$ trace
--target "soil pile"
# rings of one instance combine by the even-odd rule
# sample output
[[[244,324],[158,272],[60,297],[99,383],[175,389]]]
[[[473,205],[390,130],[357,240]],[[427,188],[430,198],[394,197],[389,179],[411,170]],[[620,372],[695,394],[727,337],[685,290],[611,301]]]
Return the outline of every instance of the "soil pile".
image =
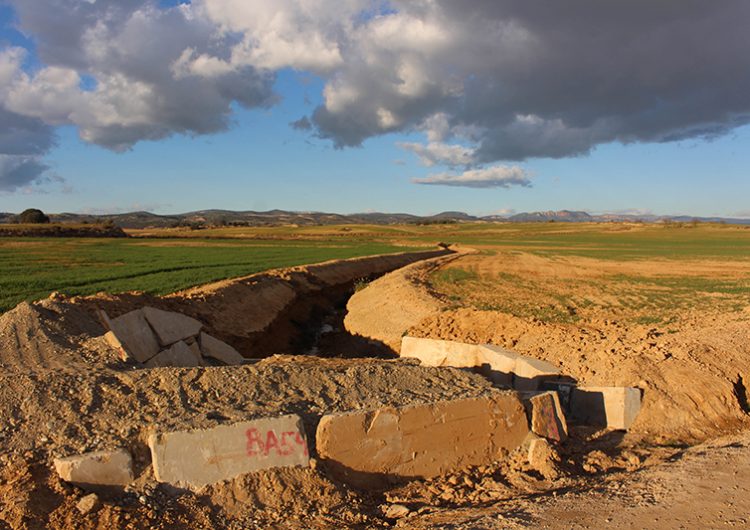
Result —
[[[432,281],[437,273],[457,269],[481,277],[495,277],[503,270],[524,273],[525,283],[520,287],[515,276],[488,285],[469,283],[468,302],[479,296],[485,305],[491,301],[520,303],[522,299],[535,300],[546,291],[558,296],[561,291],[573,299],[590,295],[597,267],[590,259],[581,267],[578,259],[569,263],[516,253],[510,258],[488,255],[457,255],[419,263],[384,276],[353,297],[349,302],[346,323],[350,330],[390,344],[397,350],[401,334],[471,343],[491,343],[511,349],[521,354],[551,362],[581,383],[594,386],[631,386],[643,389],[643,407],[628,436],[634,441],[642,439],[652,443],[692,443],[746,428],[749,424],[746,382],[750,380],[750,348],[747,341],[750,331],[748,312],[725,312],[719,307],[713,310],[702,307],[680,309],[679,318],[662,323],[636,324],[626,318],[625,308],[598,308],[589,304],[573,322],[557,322],[535,317],[518,317],[501,310],[484,310],[468,307],[456,308],[458,302]],[[716,264],[690,264],[687,273],[716,268]],[[619,275],[623,266],[605,262],[598,267]],[[624,266],[652,271],[655,267],[637,263]],[[581,285],[572,283],[571,279],[582,275]],[[414,317],[401,319],[405,313]]]

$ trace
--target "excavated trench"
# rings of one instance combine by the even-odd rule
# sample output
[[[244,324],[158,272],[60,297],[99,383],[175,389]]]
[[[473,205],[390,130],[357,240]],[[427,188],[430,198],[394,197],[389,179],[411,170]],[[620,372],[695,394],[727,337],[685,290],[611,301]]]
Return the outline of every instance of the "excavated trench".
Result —
[[[381,342],[364,338],[350,333],[344,328],[347,302],[359,287],[381,276],[386,273],[375,273],[360,278],[300,296],[291,304],[281,312],[267,329],[243,340],[241,350],[243,354],[251,358],[264,358],[274,354],[313,355],[321,357],[359,358],[390,358],[398,356],[390,347]]]

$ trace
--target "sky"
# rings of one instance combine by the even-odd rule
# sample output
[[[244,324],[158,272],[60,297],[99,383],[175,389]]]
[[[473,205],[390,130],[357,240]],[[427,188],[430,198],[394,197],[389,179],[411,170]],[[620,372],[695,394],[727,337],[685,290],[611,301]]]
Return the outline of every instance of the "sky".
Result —
[[[449,210],[481,215],[547,210],[750,217],[750,1],[636,0],[541,2],[522,0],[249,0],[0,0],[0,211],[17,212],[33,207],[49,212],[111,213],[141,210],[170,214],[204,209],[325,211],[343,213],[375,211],[431,214]]]

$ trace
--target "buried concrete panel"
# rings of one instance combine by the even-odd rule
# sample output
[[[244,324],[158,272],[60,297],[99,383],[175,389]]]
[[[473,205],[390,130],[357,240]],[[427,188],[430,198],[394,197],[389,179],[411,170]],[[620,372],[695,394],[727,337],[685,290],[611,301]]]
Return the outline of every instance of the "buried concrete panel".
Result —
[[[162,310],[150,307],[144,307],[142,310],[146,319],[153,329],[162,347],[168,346],[182,340],[197,336],[202,328],[202,323],[195,319],[179,313]]]
[[[207,485],[226,480],[254,471],[276,467],[305,466],[309,465],[309,453],[301,418],[295,414],[274,418],[266,418],[229,425],[220,425],[211,429],[188,431],[180,431],[151,435],[148,440],[155,476],[158,481],[181,487],[197,490]]]
[[[573,390],[571,398],[571,415],[576,422],[589,425],[599,425],[614,429],[628,430],[635,420],[640,410],[641,404],[641,389],[630,387],[579,387]]]
[[[529,430],[524,408],[516,393],[497,391],[485,396],[398,407],[386,407],[372,411],[357,411],[327,415],[321,419],[316,435],[317,450],[329,471],[340,479],[360,488],[381,488],[391,483],[410,478],[427,478],[470,466],[490,463],[501,459],[524,442]]]
[[[132,461],[130,453],[122,448],[118,450],[94,452],[55,459],[54,466],[59,476],[65,481],[82,486],[125,486],[133,480]]]
[[[108,322],[113,336],[107,339],[110,344],[115,348],[118,343],[124,347],[125,351],[137,361],[143,363],[155,356],[160,351],[160,346],[154,333],[146,320],[142,310],[134,310]]]
[[[452,341],[410,337],[403,337],[400,353],[401,357],[418,358],[423,366],[441,367],[446,366],[460,368],[474,368],[497,384],[510,387],[512,383],[512,374],[518,354],[498,346],[486,344],[469,344]]]
[[[191,346],[180,340],[170,348],[159,353],[145,363],[146,368],[169,367],[190,367],[203,366],[204,364],[200,354],[200,350],[195,343]]]
[[[510,350],[495,345],[485,344],[469,344],[451,341],[409,337],[403,337],[400,356],[418,358],[424,366],[467,368],[474,368],[498,385],[516,389],[520,391],[537,391],[544,381],[561,377],[557,367],[547,362],[533,358],[522,356]]]
[[[447,366],[461,368],[472,368],[478,366],[479,346],[450,341],[410,337],[406,336],[402,338],[400,357],[418,358],[424,366],[440,367]]]
[[[240,354],[231,346],[201,331],[200,338],[200,346],[203,356],[212,358],[218,360],[227,365],[241,365],[245,358]]]
[[[531,430],[534,434],[550,440],[561,442],[567,439],[568,432],[566,419],[557,394],[555,391],[539,392],[535,392],[522,395],[523,401],[526,406]]]
[[[548,362],[524,356],[518,356],[514,369],[513,387],[517,390],[522,391],[534,391],[538,390],[544,381],[560,377],[560,370],[555,366]]]

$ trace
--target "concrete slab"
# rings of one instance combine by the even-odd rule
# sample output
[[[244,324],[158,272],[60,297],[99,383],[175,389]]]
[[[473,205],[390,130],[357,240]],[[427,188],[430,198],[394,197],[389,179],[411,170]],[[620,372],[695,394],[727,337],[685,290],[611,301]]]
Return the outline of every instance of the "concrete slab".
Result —
[[[207,430],[180,431],[151,435],[148,440],[156,479],[174,486],[197,490],[207,485],[226,480],[254,471],[276,467],[305,466],[309,465],[309,453],[301,418],[295,414],[279,417],[261,419],[229,425],[221,425]]]
[[[641,389],[630,387],[578,387],[573,392],[571,398],[571,410],[572,418],[577,422],[588,425],[601,425],[612,429],[627,430],[635,420],[641,407]]]
[[[212,358],[218,360],[227,365],[241,365],[245,358],[232,347],[204,332],[200,333],[200,345],[203,356]]]
[[[122,448],[114,451],[104,451],[87,453],[68,457],[55,459],[54,466],[59,476],[65,481],[82,486],[125,486],[133,480],[132,461],[130,453]]]
[[[469,344],[451,341],[411,337],[402,337],[400,356],[420,359],[422,365],[439,367],[444,366],[475,369],[499,385],[510,387],[512,383],[514,366],[518,356],[516,353],[498,346],[486,344]]]
[[[537,391],[545,380],[558,378],[561,374],[559,369],[555,366],[548,362],[525,356],[519,356],[516,360],[514,371],[513,387],[517,390],[522,391]]]
[[[522,396],[529,420],[531,431],[541,437],[558,442],[564,441],[568,435],[567,422],[557,393],[552,391],[536,393],[528,393]]]
[[[522,403],[515,392],[496,391],[488,396],[444,401],[396,408],[386,407],[372,411],[357,411],[327,415],[321,419],[316,435],[317,450],[327,469],[340,479],[360,488],[381,488],[405,479],[432,477],[473,465],[484,464],[503,459],[508,453],[521,445],[529,432],[529,428]]]
[[[154,333],[146,320],[142,310],[134,310],[110,321],[111,331],[115,337],[131,357],[137,361],[143,363],[155,356],[160,350],[160,346]]]
[[[160,345],[164,347],[189,338],[197,336],[202,328],[202,324],[197,320],[182,314],[174,312],[166,311],[150,307],[144,307],[142,310],[146,319],[153,329],[156,334]]]
[[[494,345],[485,344],[481,346],[478,360],[480,371],[495,384],[509,388],[513,388],[514,375],[516,363],[519,356],[516,352]]]
[[[180,340],[170,348],[162,351],[145,363],[146,368],[169,367],[190,367],[203,366],[204,364],[200,354],[200,350],[195,343],[192,347]]]

